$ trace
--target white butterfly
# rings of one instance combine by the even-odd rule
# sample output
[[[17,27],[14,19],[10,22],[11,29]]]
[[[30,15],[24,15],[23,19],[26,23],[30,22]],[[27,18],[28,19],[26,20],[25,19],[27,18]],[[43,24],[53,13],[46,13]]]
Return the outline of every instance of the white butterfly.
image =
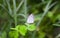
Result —
[[[34,23],[34,16],[35,15],[31,14],[28,16],[27,23]]]

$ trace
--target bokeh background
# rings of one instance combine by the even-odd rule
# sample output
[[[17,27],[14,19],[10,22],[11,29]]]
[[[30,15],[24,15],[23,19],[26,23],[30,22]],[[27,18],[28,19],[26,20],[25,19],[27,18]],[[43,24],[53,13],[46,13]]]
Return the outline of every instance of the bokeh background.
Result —
[[[59,33],[60,35],[60,0],[0,0],[0,38],[59,38],[60,37]],[[34,26],[38,27],[36,29],[38,30],[30,31],[28,30],[26,34],[24,36],[19,33],[18,34],[15,30],[11,30],[11,28],[14,28],[19,25],[25,25],[26,22],[28,17],[31,13],[32,14],[34,15],[34,23],[32,23],[36,25]],[[23,33],[26,31],[22,32]],[[20,27],[19,26],[19,28],[20,28]]]

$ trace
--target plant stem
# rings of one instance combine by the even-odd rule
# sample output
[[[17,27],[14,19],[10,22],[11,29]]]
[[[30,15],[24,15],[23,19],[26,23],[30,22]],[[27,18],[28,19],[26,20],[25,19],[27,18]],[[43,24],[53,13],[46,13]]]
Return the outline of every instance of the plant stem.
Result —
[[[27,18],[27,0],[24,0],[24,7],[25,17],[25,21]]]
[[[13,0],[13,4],[14,10],[14,16],[15,26],[16,28],[17,22],[17,17],[16,6],[16,0]]]
[[[17,13],[18,11],[21,7],[24,1],[25,0],[22,0],[19,4],[16,11]]]
[[[45,17],[49,10],[49,8],[51,1],[49,1],[48,4],[47,4],[43,14],[41,18],[39,19],[42,19],[38,22],[36,27],[38,27],[41,23],[44,17]],[[35,30],[32,36],[32,38],[35,38],[36,31]]]
[[[12,13],[11,4],[10,6],[10,1],[8,0],[6,0],[6,2],[8,6],[8,10],[5,8],[11,17],[13,17]]]

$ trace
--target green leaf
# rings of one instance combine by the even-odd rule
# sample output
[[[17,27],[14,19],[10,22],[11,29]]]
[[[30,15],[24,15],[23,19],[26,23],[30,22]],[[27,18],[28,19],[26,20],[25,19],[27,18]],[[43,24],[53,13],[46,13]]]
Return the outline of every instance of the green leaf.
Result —
[[[60,14],[58,15],[57,15],[56,19],[59,19],[60,21]]]
[[[48,12],[48,14],[47,14],[49,18],[52,18],[53,14],[52,12]]]
[[[14,28],[18,31],[20,27],[20,25],[18,25]]]
[[[27,31],[27,27],[24,25],[18,25],[14,28],[11,28],[11,29],[16,31],[20,33],[21,35],[25,36],[25,35]]]
[[[20,25],[18,29],[19,33],[24,36],[26,35],[27,29],[25,25]]]
[[[36,28],[37,27],[33,24],[29,24],[31,25],[28,25],[27,29],[30,31],[34,31]]]
[[[14,28],[9,28],[12,30],[17,30]]]
[[[18,36],[19,36],[17,31],[10,31],[9,33],[9,37],[12,38],[18,38]]]

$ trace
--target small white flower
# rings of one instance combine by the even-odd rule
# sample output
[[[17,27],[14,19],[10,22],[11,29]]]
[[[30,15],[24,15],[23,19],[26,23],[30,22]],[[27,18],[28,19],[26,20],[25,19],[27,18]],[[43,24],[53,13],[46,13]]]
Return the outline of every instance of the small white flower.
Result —
[[[35,15],[31,14],[28,16],[27,23],[34,23],[34,16]]]

